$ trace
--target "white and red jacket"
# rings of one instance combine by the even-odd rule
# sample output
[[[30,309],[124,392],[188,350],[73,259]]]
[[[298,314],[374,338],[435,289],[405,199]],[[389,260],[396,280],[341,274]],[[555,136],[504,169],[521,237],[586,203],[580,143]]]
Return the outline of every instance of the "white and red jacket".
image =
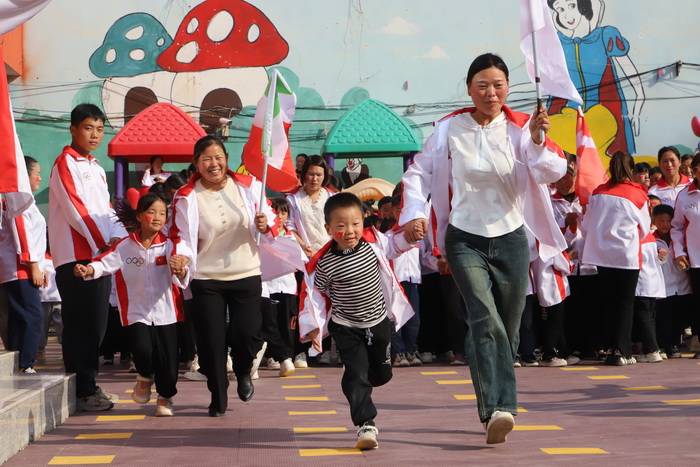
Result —
[[[182,282],[172,273],[169,266],[169,259],[173,253],[173,242],[161,232],[157,235],[150,247],[146,248],[141,244],[138,231],[115,243],[108,251],[96,258],[89,264],[94,270],[93,276],[85,279],[94,279],[111,274],[115,275],[116,292],[122,325],[126,326],[136,323],[159,326],[168,325],[184,319],[180,287],[186,287],[191,277],[190,270]]]
[[[550,307],[558,304],[564,301],[570,294],[570,287],[567,277],[572,271],[573,265],[565,251],[545,261],[537,256],[538,245],[532,234],[527,231],[528,243],[531,254],[535,259],[530,263],[529,272],[528,289],[526,295],[536,294],[540,306],[545,307]]]
[[[47,283],[46,287],[41,287],[40,290],[41,302],[61,302],[61,298],[55,280],[55,268],[54,270],[52,259],[50,254],[46,253],[44,258],[39,263],[40,268],[46,276]]]
[[[676,200],[672,222],[671,234],[674,258],[682,256],[687,256],[692,268],[700,268],[700,191],[696,185],[695,181],[680,192]]]
[[[415,284],[421,284],[420,246],[416,245],[415,247],[405,252],[392,260],[392,266],[398,281],[401,282],[409,282]]]
[[[677,295],[687,295],[692,294],[692,289],[690,280],[689,271],[680,269],[674,260],[674,255],[672,245],[667,244],[665,240],[659,237],[658,232],[653,233],[658,250],[664,250],[669,251],[669,255],[664,260],[660,261],[662,271],[665,285],[665,296],[669,297]]]
[[[534,145],[528,126],[530,115],[514,111],[504,105],[503,110],[508,121],[508,138],[514,158],[519,201],[527,227],[539,241],[539,255],[545,260],[553,257],[566,249],[566,241],[551,215],[552,209],[548,194],[540,184],[556,182],[566,173],[567,162],[559,147],[548,138],[542,146]],[[452,164],[448,143],[449,128],[452,117],[465,112],[474,112],[476,108],[465,108],[451,114],[435,123],[435,131],[426,141],[421,152],[416,155],[413,163],[404,174],[402,180],[404,188],[403,205],[399,222],[402,226],[416,218],[430,219],[426,201],[430,194],[435,218],[436,238],[434,245],[438,251],[445,252],[445,236],[451,208],[458,208],[451,205],[452,189]]]
[[[288,219],[285,224],[285,228],[289,231],[295,231],[306,245],[310,245],[311,243],[307,233],[300,207],[301,193],[301,187],[297,187],[289,193],[287,193],[286,198],[289,204],[289,214]],[[329,196],[332,196],[336,193],[325,187],[320,188],[327,191]]]
[[[170,231],[170,236],[174,241],[177,253],[186,256],[190,259],[189,267],[193,278],[195,274],[198,248],[198,242],[200,235],[207,235],[207,232],[199,233],[199,213],[195,190],[195,182],[201,178],[201,174],[197,173],[190,180],[188,184],[181,187],[174,196],[173,222]],[[258,231],[255,226],[254,218],[257,212],[263,212],[267,217],[269,229],[268,233],[260,235],[261,241],[269,243],[274,239],[276,226],[276,217],[265,197],[262,207],[259,207],[262,184],[253,177],[228,170],[227,173],[237,187],[246,207],[249,221],[249,230],[254,240]]]
[[[666,298],[664,277],[658,254],[658,249],[655,236],[650,232],[642,241],[641,250],[642,248],[642,267],[640,271],[635,293],[635,297],[660,298]]]
[[[637,182],[625,181],[611,187],[606,183],[595,189],[591,197],[581,226],[585,237],[585,243],[581,259],[583,263],[618,269],[641,269],[642,263],[641,242],[650,231],[651,222],[646,188]]]
[[[681,178],[680,181],[676,187],[671,187],[663,178],[660,178],[657,184],[648,188],[648,194],[657,196],[663,204],[674,206],[677,196],[691,181],[686,175],[681,174]]]
[[[415,244],[408,243],[402,233],[389,237],[382,234],[372,227],[367,227],[363,232],[362,238],[368,242],[377,258],[381,281],[381,285],[389,319],[394,322],[395,330],[399,329],[413,316],[414,311],[393,271],[389,260],[397,257],[404,252],[414,248]],[[330,250],[333,241],[330,241],[312,257],[306,265],[300,300],[300,308],[298,322],[301,342],[309,342],[308,333],[316,329],[320,329],[320,339],[329,336],[328,328],[329,314],[331,307],[329,295],[320,291],[314,286],[315,268],[320,258]],[[316,355],[315,349],[311,348],[310,355]]]
[[[75,261],[92,259],[102,249],[107,246],[111,238],[124,238],[128,233],[118,220],[110,203],[110,196],[104,170],[98,164],[96,159],[90,155],[83,157],[67,145],[54,163],[49,180],[49,239],[55,267]]]
[[[44,257],[46,249],[46,221],[34,202],[21,214],[13,219],[9,215],[3,199],[2,204],[2,228],[0,228],[0,284],[16,280],[31,278],[31,269],[29,263],[40,263]]]
[[[551,201],[555,219],[563,234],[567,242],[568,247],[566,252],[577,251],[581,256],[584,244],[584,238],[580,226],[583,216],[583,209],[577,195],[571,203],[565,199],[555,190],[550,199]],[[581,264],[580,259],[570,259],[574,266],[573,274],[588,275],[592,275],[597,273],[596,266]],[[579,217],[577,222],[566,227],[566,218],[569,213],[577,213]]]

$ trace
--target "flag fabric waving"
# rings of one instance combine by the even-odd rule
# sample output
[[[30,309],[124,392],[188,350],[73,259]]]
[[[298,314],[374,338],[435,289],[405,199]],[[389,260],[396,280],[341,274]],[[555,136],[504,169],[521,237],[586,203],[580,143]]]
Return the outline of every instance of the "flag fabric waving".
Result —
[[[27,21],[49,4],[51,0],[0,0],[0,35],[8,32],[14,29],[21,24]]]
[[[296,101],[296,97],[281,74],[274,69],[265,93],[258,103],[249,138],[243,150],[242,159],[247,171],[259,179],[264,179],[265,165],[267,164],[266,186],[272,190],[280,192],[289,191],[296,187],[298,183],[294,163],[291,156],[288,134],[294,117]]]
[[[565,56],[545,0],[521,0],[520,11],[521,49],[525,56],[528,74],[533,83],[539,78],[542,93],[583,104],[582,100],[568,73]],[[534,33],[538,49],[534,50],[532,37]],[[538,65],[539,77],[535,76],[535,60]]]
[[[29,207],[34,200],[31,190],[23,154],[16,131],[12,111],[7,78],[5,70],[2,51],[0,48],[0,64],[4,65],[0,69],[0,175],[0,193],[4,193],[6,208],[13,219]]]
[[[594,141],[587,126],[582,109],[579,106],[576,127],[576,133],[577,177],[575,183],[575,190],[578,196],[581,206],[586,205],[591,194],[598,186],[608,181],[608,179]]]

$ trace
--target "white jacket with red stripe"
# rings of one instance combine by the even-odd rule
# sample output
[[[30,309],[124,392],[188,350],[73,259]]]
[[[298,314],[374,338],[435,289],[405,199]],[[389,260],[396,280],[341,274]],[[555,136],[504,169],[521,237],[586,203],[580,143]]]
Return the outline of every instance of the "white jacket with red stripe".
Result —
[[[96,159],[90,155],[83,157],[67,145],[54,163],[49,180],[49,237],[54,265],[55,267],[75,261],[92,259],[102,249],[107,246],[111,238],[124,238],[128,233],[118,220],[110,203],[110,196],[104,170],[98,164]]]
[[[188,285],[191,275],[188,267],[188,275],[181,281],[172,274],[169,265],[169,259],[173,251],[173,242],[160,232],[147,250],[141,243],[138,231],[116,242],[108,251],[93,260],[90,264],[94,270],[93,276],[85,279],[97,278],[110,274],[115,274],[116,292],[122,325],[127,326],[136,323],[159,326],[172,324],[184,319],[180,287],[184,288]]]
[[[671,236],[672,240],[674,257],[687,256],[690,263],[691,268],[700,268],[700,191],[694,181],[680,192],[677,197],[672,221]]]
[[[2,227],[0,231],[0,284],[21,279],[29,279],[31,275],[30,263],[42,261],[46,250],[46,221],[34,202],[21,214],[12,220],[9,215],[3,199],[2,208]]]
[[[665,297],[671,297],[677,295],[688,295],[693,293],[690,281],[689,270],[681,270],[674,260],[674,255],[672,245],[667,244],[665,240],[660,237],[657,232],[653,233],[656,242],[657,250],[665,250],[670,252],[663,261],[660,261],[662,271],[665,285]]]
[[[659,298],[665,298],[666,296],[664,277],[658,254],[658,249],[655,236],[650,233],[643,239],[641,247],[642,251],[642,267],[640,271],[635,293],[636,297]]]
[[[582,255],[582,263],[620,269],[642,269],[641,241],[649,234],[651,222],[646,188],[635,182],[625,181],[610,187],[607,183],[596,188],[590,198],[586,213],[581,225],[585,239],[585,243]]]
[[[676,200],[678,195],[691,181],[686,175],[681,174],[681,179],[676,187],[672,187],[666,183],[666,182],[663,178],[659,179],[658,183],[648,189],[648,194],[657,196],[663,204],[674,206]]]

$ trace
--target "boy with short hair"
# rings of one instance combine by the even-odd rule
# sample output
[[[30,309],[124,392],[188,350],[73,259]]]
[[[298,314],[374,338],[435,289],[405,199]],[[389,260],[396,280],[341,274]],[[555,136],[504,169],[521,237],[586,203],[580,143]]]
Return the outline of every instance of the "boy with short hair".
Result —
[[[105,172],[90,153],[98,148],[103,139],[106,116],[97,106],[90,104],[80,104],[71,111],[70,131],[72,138],[71,145],[65,147],[54,163],[49,180],[49,238],[56,275],[56,283],[62,299],[63,335],[62,351],[66,372],[76,372],[76,392],[79,409],[87,411],[99,411],[111,409],[118,396],[107,393],[97,386],[95,379],[99,371],[99,346],[106,330],[111,282],[109,276],[87,282],[73,275],[75,264],[86,264],[127,234],[111,206]]]
[[[371,399],[372,388],[385,384],[392,378],[391,353],[391,320],[397,330],[412,317],[413,311],[392,271],[389,261],[415,246],[406,241],[403,235],[384,236],[371,227],[363,230],[363,216],[361,200],[351,193],[340,193],[328,199],[324,208],[326,228],[332,240],[314,255],[307,266],[301,300],[303,307],[299,315],[299,327],[302,340],[311,341],[315,350],[321,352],[321,339],[330,334],[335,340],[345,368],[341,384],[343,392],[348,400],[353,423],[359,427],[356,448],[363,450],[377,448],[377,429],[374,421],[377,411]]]

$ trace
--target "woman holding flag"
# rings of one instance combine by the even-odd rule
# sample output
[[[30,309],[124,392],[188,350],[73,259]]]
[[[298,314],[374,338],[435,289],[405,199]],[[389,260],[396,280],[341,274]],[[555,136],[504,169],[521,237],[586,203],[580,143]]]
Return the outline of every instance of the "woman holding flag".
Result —
[[[465,348],[477,399],[479,419],[485,424],[487,444],[502,443],[513,428],[517,407],[516,385],[513,364],[518,345],[518,332],[525,299],[530,258],[526,229],[538,240],[540,258],[546,261],[566,249],[566,243],[554,219],[547,193],[542,184],[558,181],[567,170],[567,163],[560,149],[543,134],[551,127],[544,107],[537,108],[532,116],[514,111],[504,105],[508,92],[508,68],[499,56],[488,53],[475,58],[466,77],[467,90],[475,106],[454,112],[436,123],[435,130],[403,177],[404,191],[400,224],[405,226],[408,241],[416,241],[427,235],[429,213],[425,211],[426,200],[431,196],[435,219],[429,224],[436,227],[436,246],[446,258],[467,308],[464,318],[469,327]]]

